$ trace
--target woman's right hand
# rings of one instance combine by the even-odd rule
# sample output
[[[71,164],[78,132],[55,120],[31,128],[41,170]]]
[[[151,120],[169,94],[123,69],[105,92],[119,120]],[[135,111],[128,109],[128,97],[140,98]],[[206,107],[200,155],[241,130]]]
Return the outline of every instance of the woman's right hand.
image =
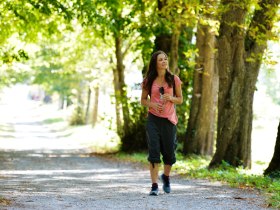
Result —
[[[160,103],[152,103],[151,105],[154,110],[160,113],[164,110],[164,105]]]

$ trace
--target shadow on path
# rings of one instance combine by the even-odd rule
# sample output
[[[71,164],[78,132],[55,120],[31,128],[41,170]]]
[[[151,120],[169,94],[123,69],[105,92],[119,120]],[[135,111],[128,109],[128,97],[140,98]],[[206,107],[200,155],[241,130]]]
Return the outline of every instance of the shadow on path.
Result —
[[[122,165],[118,163],[107,162],[99,157],[88,157],[84,154],[58,153],[33,153],[27,152],[1,152],[0,183],[0,188],[2,196],[10,198],[13,202],[12,206],[4,208],[7,209],[111,209],[262,209],[262,201],[257,195],[252,192],[238,190],[223,186],[219,183],[212,183],[202,180],[186,180],[178,178],[172,178],[172,194],[166,194],[162,193],[157,197],[148,196],[150,183],[149,179],[149,175],[147,171],[137,170],[128,165]]]

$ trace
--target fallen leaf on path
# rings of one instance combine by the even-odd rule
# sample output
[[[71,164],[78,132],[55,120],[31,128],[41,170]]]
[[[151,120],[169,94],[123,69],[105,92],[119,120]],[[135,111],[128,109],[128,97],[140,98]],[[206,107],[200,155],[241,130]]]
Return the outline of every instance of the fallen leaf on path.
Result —
[[[0,198],[0,204],[3,205],[10,205],[11,203],[11,201],[7,199],[4,198]]]

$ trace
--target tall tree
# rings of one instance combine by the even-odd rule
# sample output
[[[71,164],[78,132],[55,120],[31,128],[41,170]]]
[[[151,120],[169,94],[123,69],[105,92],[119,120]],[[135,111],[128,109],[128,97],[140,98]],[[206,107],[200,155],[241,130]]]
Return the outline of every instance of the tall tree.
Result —
[[[83,81],[85,82],[88,89],[87,94],[87,99],[82,99],[87,101],[85,109],[85,117],[87,123],[91,122],[94,127],[98,119],[99,102],[99,92],[104,86],[108,87],[108,83],[112,83],[111,69],[110,62],[107,56],[112,49],[107,47],[107,46],[100,37],[96,36],[91,36],[93,35],[91,27],[84,27],[78,30],[79,35],[76,39],[76,45],[75,54],[81,54],[81,57],[73,60],[79,60],[76,66],[79,70],[79,74],[83,76]],[[90,100],[94,97],[94,101]],[[109,90],[109,88],[106,89]]]
[[[236,2],[229,0],[222,0],[221,5],[223,12],[221,15],[219,35],[217,42],[218,44],[218,53],[217,64],[219,72],[218,118],[217,137],[217,148],[209,167],[214,167],[221,163],[223,160],[234,166],[238,166],[251,167],[251,142],[252,120],[252,106],[255,87],[263,55],[267,45],[267,41],[270,37],[279,6],[280,0],[262,0],[253,7],[249,2],[244,0]],[[251,8],[255,9],[251,12]]]
[[[191,106],[186,135],[186,141],[184,141],[184,154],[212,155],[213,153],[216,106],[218,89],[218,72],[216,72],[215,63],[215,39],[216,30],[214,26],[216,22],[212,14],[214,6],[211,0],[202,1],[205,6],[202,11],[198,22],[196,40],[196,46],[198,51],[197,55],[193,81],[193,89]]]
[[[98,117],[98,106],[99,108],[98,102],[100,90],[99,89],[99,85],[96,85],[93,90],[94,90],[94,103],[92,113],[92,124],[93,128],[97,123]]]
[[[138,17],[138,12],[132,8],[138,3],[134,0],[120,1],[116,0],[112,0],[100,1],[102,0],[88,1],[77,1],[77,7],[79,19],[86,25],[91,26],[95,35],[103,38],[104,42],[113,47],[114,54],[107,58],[115,65],[112,68],[113,72],[115,95],[117,126],[118,133],[122,136],[127,132],[129,132],[130,120],[127,96],[127,89],[125,81],[125,70],[124,61],[126,56],[130,49],[136,45],[137,41],[137,25],[133,19]]]

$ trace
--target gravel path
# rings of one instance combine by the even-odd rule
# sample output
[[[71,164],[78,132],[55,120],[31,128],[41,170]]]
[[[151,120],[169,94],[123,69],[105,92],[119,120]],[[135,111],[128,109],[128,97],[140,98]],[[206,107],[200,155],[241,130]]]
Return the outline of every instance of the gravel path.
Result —
[[[71,153],[63,151],[56,151],[56,153],[34,153],[34,151],[25,151],[5,152],[1,151],[0,184],[1,196],[12,200],[12,205],[0,208],[3,209],[40,209],[44,210],[51,209],[159,209],[248,209],[265,209],[263,199],[255,192],[230,188],[222,185],[218,182],[214,183],[203,180],[188,180],[177,177],[173,177],[172,182],[172,194],[165,194],[161,191],[160,195],[156,197],[148,195],[150,184],[148,172],[126,165],[106,161],[97,157],[90,157],[83,154]]]
[[[218,182],[210,182],[206,180],[187,180],[174,175],[171,180],[172,193],[164,194],[161,189],[159,196],[149,196],[150,182],[148,170],[144,170],[129,164],[123,164],[95,156],[90,156],[88,148],[79,142],[68,139],[63,129],[59,128],[54,129],[41,124],[40,113],[45,113],[36,106],[29,105],[29,110],[20,110],[16,112],[8,112],[8,106],[2,104],[0,108],[0,197],[11,200],[11,205],[0,204],[0,209],[11,210],[25,209],[32,210],[48,210],[71,209],[75,210],[130,209],[164,210],[197,209],[234,209],[266,209],[263,196],[254,191],[235,189],[225,186]]]

